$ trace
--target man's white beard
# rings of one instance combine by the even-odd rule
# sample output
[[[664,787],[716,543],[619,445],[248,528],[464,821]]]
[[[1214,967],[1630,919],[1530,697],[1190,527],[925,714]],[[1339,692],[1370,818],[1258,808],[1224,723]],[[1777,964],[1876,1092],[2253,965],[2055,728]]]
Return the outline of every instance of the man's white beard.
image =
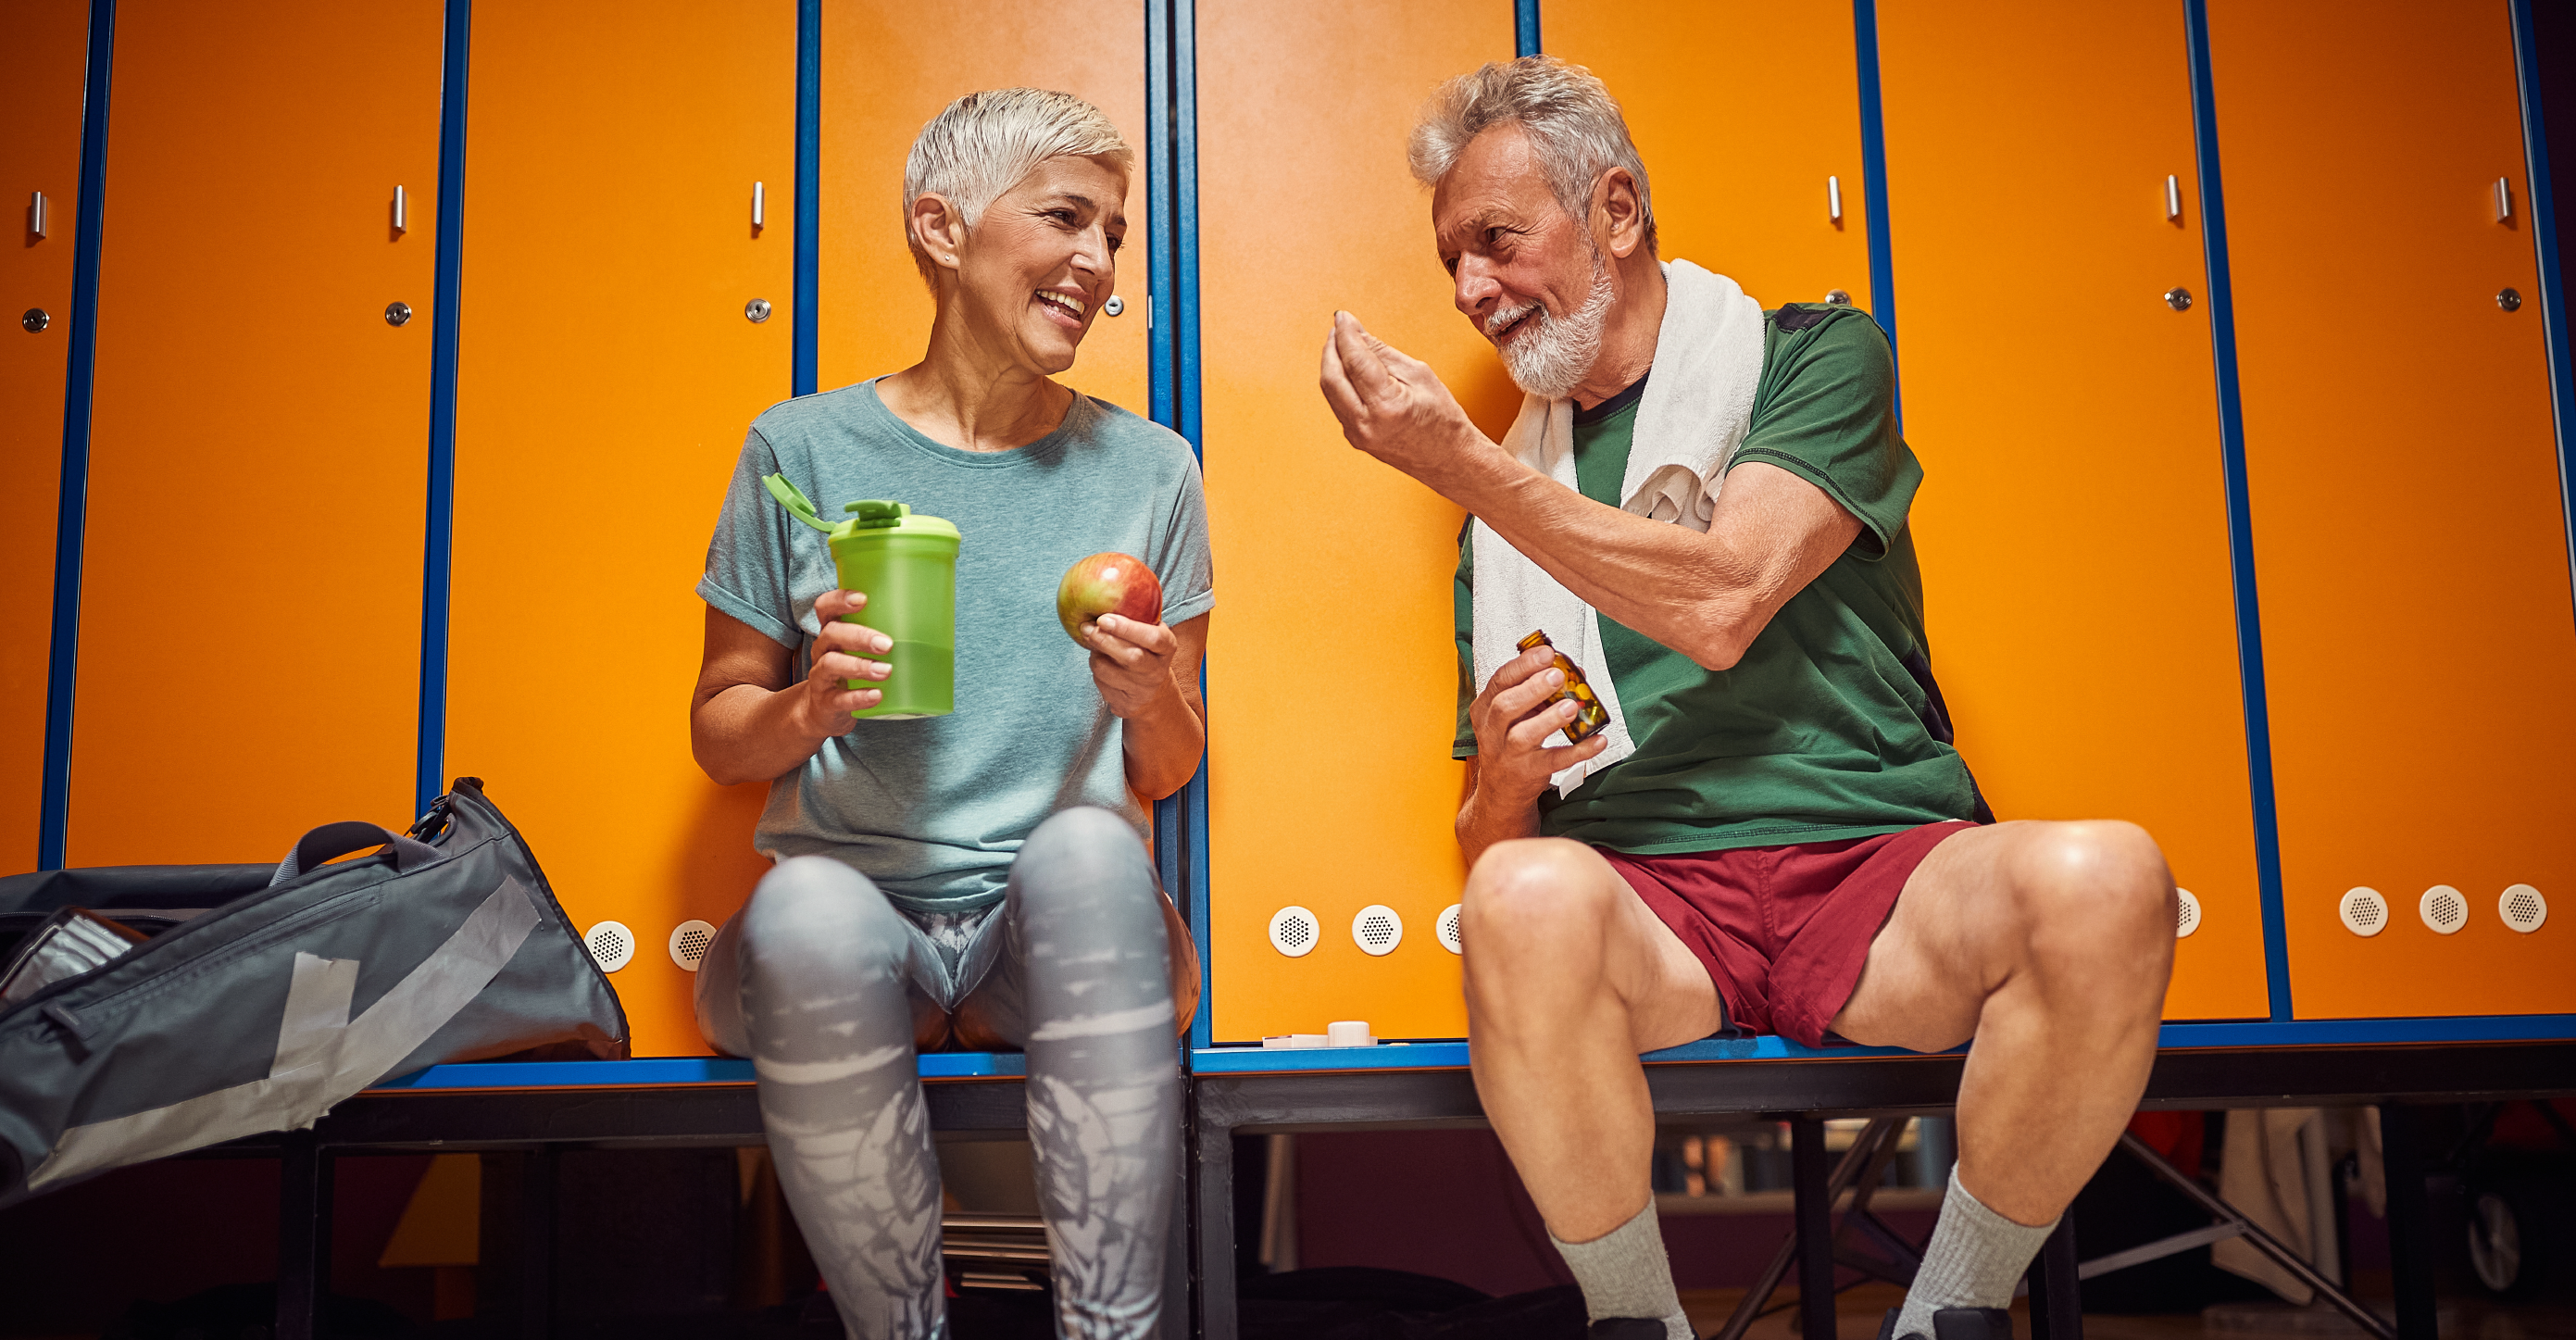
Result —
[[[1533,303],[1527,313],[1532,328],[1499,349],[1511,379],[1527,393],[1549,400],[1565,398],[1592,369],[1600,353],[1601,341],[1615,292],[1607,263],[1596,261],[1593,283],[1583,307],[1561,318],[1550,314],[1541,304]],[[1488,322],[1489,329],[1508,324],[1520,314],[1505,311]]]

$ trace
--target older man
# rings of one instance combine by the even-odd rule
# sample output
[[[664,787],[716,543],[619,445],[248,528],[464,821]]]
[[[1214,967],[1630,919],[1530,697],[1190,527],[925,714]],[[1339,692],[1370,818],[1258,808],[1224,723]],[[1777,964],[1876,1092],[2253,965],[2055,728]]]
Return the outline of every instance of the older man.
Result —
[[[1687,1340],[1648,1188],[1654,1121],[1638,1054],[1736,1027],[1936,1052],[1975,1038],[1958,1099],[1960,1157],[1921,1273],[1882,1333],[1956,1340],[2006,1336],[2014,1281],[2124,1126],[2147,1079],[2172,952],[2173,882],[2149,835],[2122,822],[1987,822],[1929,672],[1907,509],[1923,474],[1892,416],[1892,353],[1874,321],[1850,308],[1795,303],[1765,312],[1720,275],[1659,257],[1647,175],[1607,88],[1582,68],[1534,56],[1456,78],[1435,95],[1410,145],[1458,310],[1493,342],[1529,401],[1503,444],[1482,436],[1431,370],[1337,313],[1320,380],[1349,441],[1473,514],[1457,577],[1462,672],[1457,753],[1474,771],[1455,829],[1471,865],[1462,926],[1475,1081],[1485,1107],[1585,1294],[1596,1337]],[[1599,730],[1562,696],[1553,652],[1573,648],[1611,719]],[[1556,647],[1513,646],[1535,625]]]

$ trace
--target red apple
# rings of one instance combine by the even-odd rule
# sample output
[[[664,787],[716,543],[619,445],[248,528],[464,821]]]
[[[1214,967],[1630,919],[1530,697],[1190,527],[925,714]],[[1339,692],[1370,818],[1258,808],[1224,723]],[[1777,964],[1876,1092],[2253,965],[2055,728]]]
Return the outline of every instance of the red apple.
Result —
[[[1161,622],[1162,590],[1158,577],[1141,561],[1124,553],[1106,552],[1081,559],[1068,570],[1060,583],[1057,598],[1058,618],[1071,638],[1088,648],[1082,629],[1106,613],[1150,624]]]

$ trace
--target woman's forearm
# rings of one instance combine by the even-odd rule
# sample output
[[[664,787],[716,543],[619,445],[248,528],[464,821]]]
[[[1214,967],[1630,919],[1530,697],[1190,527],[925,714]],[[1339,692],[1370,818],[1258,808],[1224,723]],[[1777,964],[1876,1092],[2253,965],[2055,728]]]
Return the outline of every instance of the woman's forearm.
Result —
[[[775,691],[751,684],[736,684],[705,698],[691,713],[692,754],[709,777],[721,785],[773,779],[797,768],[814,755],[829,735],[806,724],[800,716],[801,685]]]
[[[1197,771],[1205,748],[1205,724],[1196,703],[1175,684],[1150,710],[1129,717],[1124,721],[1123,752],[1125,773],[1129,787],[1147,800],[1160,800],[1180,790]]]

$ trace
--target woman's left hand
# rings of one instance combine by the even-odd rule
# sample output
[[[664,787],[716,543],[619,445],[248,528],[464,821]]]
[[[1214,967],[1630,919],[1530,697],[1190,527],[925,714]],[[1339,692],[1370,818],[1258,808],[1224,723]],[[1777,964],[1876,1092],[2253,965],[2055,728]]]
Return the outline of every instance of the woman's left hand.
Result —
[[[1086,644],[1091,647],[1090,666],[1094,680],[1114,715],[1130,720],[1162,706],[1179,696],[1173,676],[1174,658],[1181,644],[1172,629],[1161,623],[1150,624],[1114,615],[1103,615],[1096,621],[1083,624]]]

